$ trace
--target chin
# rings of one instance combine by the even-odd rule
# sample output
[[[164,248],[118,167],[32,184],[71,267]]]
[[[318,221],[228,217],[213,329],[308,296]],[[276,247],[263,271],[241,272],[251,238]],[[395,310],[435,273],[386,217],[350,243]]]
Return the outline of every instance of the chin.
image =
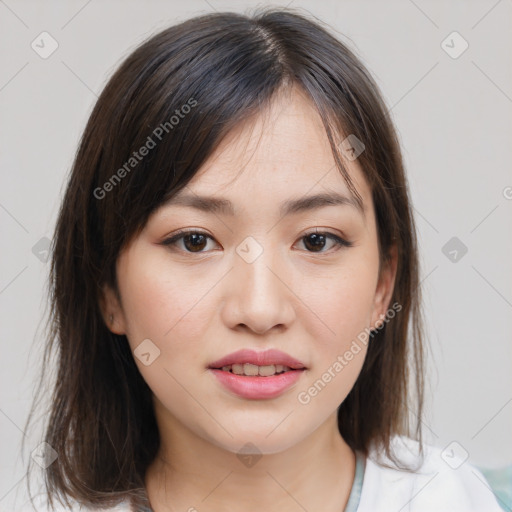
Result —
[[[208,434],[206,440],[222,449],[241,457],[246,454],[259,456],[280,453],[292,447],[301,441],[301,439],[307,435],[307,432],[300,432],[290,425],[286,428],[276,427],[280,421],[272,421],[273,426],[269,428],[266,422],[258,422],[255,419],[246,425],[237,425],[237,429],[232,423],[229,431],[232,437],[222,429],[215,433],[219,434],[212,438],[210,431]]]

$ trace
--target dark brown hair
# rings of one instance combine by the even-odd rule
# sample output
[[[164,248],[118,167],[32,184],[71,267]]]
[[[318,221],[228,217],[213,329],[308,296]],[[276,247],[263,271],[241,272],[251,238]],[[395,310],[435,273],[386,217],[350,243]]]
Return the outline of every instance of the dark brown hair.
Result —
[[[115,267],[118,254],[145,225],[150,214],[191,180],[225,136],[243,121],[264,111],[279,92],[298,86],[308,96],[320,114],[337,165],[353,194],[358,197],[344,166],[337,138],[351,133],[366,145],[358,160],[372,189],[382,264],[396,246],[398,262],[396,280],[391,302],[401,304],[401,312],[373,336],[360,376],[338,411],[339,432],[351,447],[366,454],[373,443],[382,447],[391,458],[390,439],[401,432],[420,439],[423,390],[423,358],[416,235],[398,138],[376,84],[358,57],[326,28],[295,10],[263,9],[250,16],[228,12],[203,15],[171,27],[150,38],[129,55],[107,83],[92,112],[80,142],[59,213],[52,249],[49,329],[41,379],[57,364],[44,440],[58,453],[58,459],[45,470],[44,479],[51,507],[55,497],[69,506],[68,498],[95,508],[112,506],[124,499],[143,500],[145,472],[159,449],[159,434],[154,416],[151,392],[138,370],[125,336],[114,335],[106,326],[99,305],[103,285],[110,285],[118,294]],[[151,141],[155,144],[143,159],[135,159],[134,152]],[[415,427],[410,421],[409,406],[414,411]]]

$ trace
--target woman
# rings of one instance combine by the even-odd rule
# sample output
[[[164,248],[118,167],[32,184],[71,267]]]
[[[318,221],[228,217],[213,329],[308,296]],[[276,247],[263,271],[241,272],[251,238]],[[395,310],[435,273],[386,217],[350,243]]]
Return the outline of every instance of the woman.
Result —
[[[87,124],[64,197],[54,239],[52,267],[52,327],[46,361],[58,349],[58,371],[45,440],[58,457],[44,470],[50,505],[56,500],[96,508],[119,505],[122,510],[266,510],[379,511],[500,510],[480,473],[466,463],[454,470],[434,447],[422,446],[420,429],[423,389],[423,353],[415,230],[398,139],[374,80],[354,54],[320,25],[290,10],[267,10],[251,17],[232,13],[204,15],[172,27],[147,40],[125,60],[104,89]]]

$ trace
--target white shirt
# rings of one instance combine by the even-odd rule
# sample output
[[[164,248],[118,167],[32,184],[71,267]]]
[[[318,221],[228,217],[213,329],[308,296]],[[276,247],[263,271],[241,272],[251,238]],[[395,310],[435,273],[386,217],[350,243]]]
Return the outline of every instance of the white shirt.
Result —
[[[386,457],[373,450],[367,459],[359,504],[356,512],[503,512],[486,480],[480,471],[459,457],[451,450],[443,453],[441,449],[424,444],[424,459],[417,472],[401,471]],[[407,438],[399,437],[392,442],[399,460],[406,464],[415,464],[420,460],[418,454],[418,443]],[[389,464],[392,468],[383,467],[374,460],[379,457],[380,461]]]

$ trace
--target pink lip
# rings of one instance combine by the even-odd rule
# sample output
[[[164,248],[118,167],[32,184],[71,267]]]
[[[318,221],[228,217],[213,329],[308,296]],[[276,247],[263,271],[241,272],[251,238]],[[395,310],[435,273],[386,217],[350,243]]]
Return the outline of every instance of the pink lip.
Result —
[[[275,349],[271,349],[264,351],[257,352],[249,349],[242,349],[226,356],[210,364],[207,368],[214,369],[219,369],[227,365],[249,363],[260,366],[271,365],[283,365],[295,369],[304,369],[305,365],[296,359],[285,353]],[[268,379],[273,377],[267,377]]]
[[[257,352],[249,349],[242,349],[211,363],[208,367],[209,371],[213,373],[220,383],[231,392],[243,398],[252,399],[268,399],[277,397],[296,383],[306,368],[304,364],[287,354],[275,349]],[[220,369],[224,366],[246,363],[262,366],[271,365],[281,365],[290,367],[290,370],[280,374],[266,377],[237,375]]]
[[[305,370],[291,370],[277,375],[264,377],[258,376],[248,376],[238,375],[225,371],[210,368],[209,371],[213,373],[220,383],[233,393],[243,398],[259,400],[273,398],[278,396],[293,385],[298,380]]]

